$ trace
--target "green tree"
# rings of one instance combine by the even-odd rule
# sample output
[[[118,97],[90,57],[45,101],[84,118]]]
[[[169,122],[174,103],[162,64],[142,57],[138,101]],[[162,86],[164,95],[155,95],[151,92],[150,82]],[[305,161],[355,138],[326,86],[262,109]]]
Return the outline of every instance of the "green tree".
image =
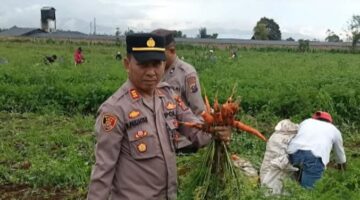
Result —
[[[204,27],[203,27],[199,29],[199,33],[197,37],[200,38],[211,38],[216,39],[218,37],[218,33],[214,33],[211,35],[207,34],[207,29]]]
[[[120,29],[118,26],[116,29],[115,35],[116,39],[116,43],[115,41],[116,46],[121,46],[120,36],[121,34]]]
[[[254,34],[252,38],[252,39],[263,38],[265,38],[262,40],[281,40],[281,33],[279,25],[272,19],[271,19],[264,17],[257,22],[257,23],[253,30],[254,30]],[[264,30],[264,24],[267,31]],[[267,37],[264,36],[264,34],[267,34]],[[260,35],[257,35],[258,34]]]
[[[132,34],[136,33],[131,29],[128,28],[128,30],[124,32],[124,35],[127,36],[131,34]]]
[[[327,38],[326,36],[325,41],[330,42],[342,42],[342,40],[340,40],[340,37],[332,31],[329,29],[327,31]]]
[[[199,29],[199,33],[198,37],[201,38],[208,38],[207,31],[208,30],[204,27],[203,27]]]
[[[177,38],[186,38],[186,34],[183,34],[182,31],[176,31],[174,37]]]
[[[266,27],[266,24],[260,23],[258,23],[254,28],[254,34],[252,38],[250,39],[257,40],[269,40],[269,31]]]
[[[299,46],[298,44],[298,50],[302,52],[305,52],[310,50],[310,41],[308,40],[299,39],[298,42]]]
[[[291,37],[290,37],[285,40],[287,41],[294,41],[296,40]]]
[[[218,37],[218,33],[214,33],[209,37],[215,39]]]
[[[352,41],[352,45],[353,49],[355,49],[358,41],[359,41],[360,37],[360,15],[353,15],[351,20],[348,23],[348,30],[350,31],[351,35],[350,37]]]

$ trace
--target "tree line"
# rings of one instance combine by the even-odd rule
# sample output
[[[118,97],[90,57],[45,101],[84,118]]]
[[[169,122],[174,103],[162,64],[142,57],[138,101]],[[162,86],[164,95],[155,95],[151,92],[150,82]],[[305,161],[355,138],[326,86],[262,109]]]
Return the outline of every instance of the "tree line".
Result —
[[[282,40],[282,35],[280,29],[280,27],[272,18],[262,17],[256,24],[253,29],[253,34],[251,38],[253,40]],[[347,37],[352,43],[352,47],[355,48],[360,39],[360,15],[353,15],[351,19],[348,21],[347,32],[348,32]],[[340,38],[338,34],[333,31],[329,29],[326,31],[326,35],[325,42],[344,42]],[[218,33],[214,33],[208,34],[206,27],[201,27],[197,36],[197,38],[204,38],[215,39],[218,37]],[[175,37],[180,38],[187,38],[186,34],[183,34],[182,31],[176,30],[175,33]],[[135,30],[129,29],[124,32],[125,36],[130,34],[135,33]],[[118,27],[115,36],[120,36],[121,33]],[[296,41],[291,37],[284,39],[287,41]]]

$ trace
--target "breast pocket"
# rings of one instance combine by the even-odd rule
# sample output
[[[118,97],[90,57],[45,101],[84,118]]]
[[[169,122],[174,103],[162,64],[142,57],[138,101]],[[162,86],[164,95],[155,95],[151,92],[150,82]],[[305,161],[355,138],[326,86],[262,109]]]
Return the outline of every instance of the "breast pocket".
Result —
[[[129,144],[131,156],[135,159],[139,160],[142,159],[147,159],[152,158],[157,156],[158,151],[156,147],[157,142],[156,139],[155,135],[145,130],[133,130],[129,132],[128,131]]]
[[[179,136],[179,134],[177,130],[178,126],[178,122],[177,119],[173,118],[174,119],[167,119],[166,122],[167,129],[169,137],[169,141],[171,148],[172,152],[173,150],[174,152],[177,147],[178,140]]]

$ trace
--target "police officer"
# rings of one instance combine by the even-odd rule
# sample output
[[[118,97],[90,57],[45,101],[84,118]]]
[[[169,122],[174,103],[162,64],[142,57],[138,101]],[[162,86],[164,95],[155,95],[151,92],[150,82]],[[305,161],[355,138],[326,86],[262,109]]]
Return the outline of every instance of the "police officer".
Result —
[[[176,157],[175,152],[176,130],[185,134],[196,146],[200,147],[208,143],[211,139],[210,135],[198,130],[182,126],[178,121],[186,121],[199,122],[197,118],[179,97],[173,91],[167,83],[161,81],[165,69],[164,38],[153,34],[144,33],[126,36],[127,50],[127,55],[124,59],[124,65],[128,75],[128,80],[108,99],[103,103],[99,109],[95,127],[97,140],[95,154],[96,162],[92,172],[87,199],[99,200],[108,198],[125,200],[130,199],[152,200],[165,199],[176,199],[176,182],[177,178],[176,171]],[[215,131],[221,134],[219,140],[228,141],[232,130],[228,127],[215,127]]]
[[[201,119],[201,114],[205,109],[204,102],[202,98],[198,75],[194,67],[179,58],[176,53],[176,44],[174,38],[175,31],[165,30],[167,29],[157,29],[151,32],[153,33],[165,37],[165,51],[166,59],[165,74],[162,80],[166,82],[181,96],[185,103],[192,111],[196,115]],[[180,135],[179,139],[177,143],[177,153],[189,153],[197,151],[197,147],[190,142],[186,137]]]

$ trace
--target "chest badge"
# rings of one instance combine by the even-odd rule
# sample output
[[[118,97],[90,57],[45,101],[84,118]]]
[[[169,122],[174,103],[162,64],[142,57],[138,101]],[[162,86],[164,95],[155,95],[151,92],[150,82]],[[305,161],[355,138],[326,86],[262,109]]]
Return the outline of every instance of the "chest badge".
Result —
[[[171,74],[174,73],[175,69],[176,68],[171,68],[169,73]]]
[[[135,134],[135,138],[138,139],[145,137],[149,134],[148,133],[147,131],[139,131]]]
[[[175,128],[178,128],[179,125],[177,120],[175,120],[177,119],[173,120],[173,124]]]
[[[136,110],[134,110],[132,111],[128,114],[128,117],[131,119],[137,118],[140,114],[140,112]]]
[[[176,104],[172,103],[173,102],[168,102],[166,105],[166,109],[168,110],[172,110],[176,108]]]
[[[180,96],[175,96],[174,98],[181,109],[184,111],[188,109],[189,108],[185,105]]]
[[[145,143],[141,143],[137,145],[137,150],[141,153],[143,153],[147,151],[147,145]]]

